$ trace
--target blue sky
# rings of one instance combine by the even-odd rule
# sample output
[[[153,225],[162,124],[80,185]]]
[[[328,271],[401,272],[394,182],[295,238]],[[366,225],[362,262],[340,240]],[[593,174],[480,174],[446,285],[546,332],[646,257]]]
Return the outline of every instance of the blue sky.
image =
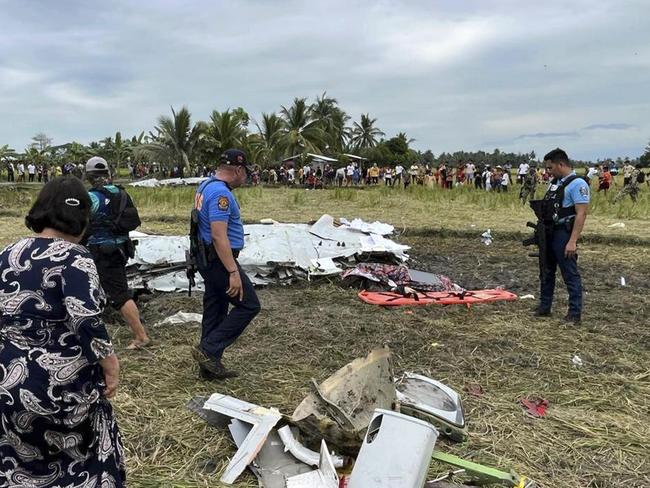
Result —
[[[169,107],[187,105],[196,119],[205,119],[213,109],[242,106],[255,118],[289,104],[295,96],[313,97],[327,90],[355,118],[367,111],[389,136],[403,130],[416,139],[415,148],[440,151],[495,149],[543,153],[559,145],[579,159],[640,155],[650,139],[650,3],[646,1],[415,1],[286,1],[282,0],[90,2],[84,1],[0,1],[0,143],[22,150],[36,132],[45,131],[57,143],[98,140],[120,130],[124,136],[152,129],[158,115],[170,113]]]

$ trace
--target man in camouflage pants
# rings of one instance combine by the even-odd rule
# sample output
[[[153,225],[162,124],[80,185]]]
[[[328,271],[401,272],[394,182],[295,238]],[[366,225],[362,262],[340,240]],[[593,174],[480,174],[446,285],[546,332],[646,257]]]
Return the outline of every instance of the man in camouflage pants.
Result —
[[[528,199],[533,200],[535,196],[537,181],[537,174],[535,168],[530,168],[527,174],[524,176],[522,185],[520,191],[519,197],[524,205],[525,205]]]
[[[633,172],[629,181],[619,192],[612,203],[616,203],[621,200],[627,195],[629,195],[634,203],[636,203],[639,190],[639,182],[640,166],[637,165]]]

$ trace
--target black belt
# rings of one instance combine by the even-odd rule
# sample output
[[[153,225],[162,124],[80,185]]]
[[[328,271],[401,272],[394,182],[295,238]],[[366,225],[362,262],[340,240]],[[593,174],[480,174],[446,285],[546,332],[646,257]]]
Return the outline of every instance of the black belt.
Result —
[[[209,262],[215,261],[220,259],[216,251],[216,249],[212,243],[204,243],[207,260]],[[231,249],[232,254],[234,259],[237,259],[240,253],[241,249]]]

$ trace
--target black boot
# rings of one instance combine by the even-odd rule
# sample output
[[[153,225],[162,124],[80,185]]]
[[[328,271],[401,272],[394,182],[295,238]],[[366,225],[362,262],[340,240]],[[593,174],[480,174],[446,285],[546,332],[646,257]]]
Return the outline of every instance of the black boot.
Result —
[[[238,376],[237,372],[226,369],[223,365],[220,359],[216,359],[209,356],[198,346],[192,349],[192,355],[197,362],[199,367],[199,375],[202,379],[215,380],[220,380]]]
[[[539,306],[533,309],[533,316],[536,317],[547,317],[551,316],[551,310]]]
[[[581,316],[582,315],[569,312],[563,319],[567,324],[572,325],[579,325],[581,322]]]

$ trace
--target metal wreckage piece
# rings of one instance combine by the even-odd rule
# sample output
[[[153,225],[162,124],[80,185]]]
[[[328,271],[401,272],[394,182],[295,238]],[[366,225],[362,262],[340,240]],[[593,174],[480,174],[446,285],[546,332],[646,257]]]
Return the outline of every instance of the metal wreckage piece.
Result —
[[[417,374],[406,372],[401,378],[396,381],[396,393],[400,408],[400,412],[429,422],[439,429],[441,433],[457,442],[462,442],[467,438],[467,433],[462,402],[460,396],[455,390],[436,380]]]
[[[336,469],[350,465],[347,458],[330,454],[326,445],[334,446],[341,452],[356,458],[347,488],[441,488],[448,485],[443,481],[461,472],[474,478],[474,482],[480,485],[492,484],[520,488],[535,488],[535,483],[529,479],[434,450],[438,434],[444,434],[453,439],[465,439],[466,427],[461,399],[457,392],[443,383],[421,375],[406,373],[394,381],[389,349],[380,347],[346,365],[320,384],[312,379],[312,391],[295,410],[289,422],[299,428],[308,445],[320,445],[320,453],[310,450],[296,438],[296,432],[288,425],[276,430],[275,425],[283,418],[277,410],[260,407],[226,395],[216,394],[207,399],[198,397],[187,405],[214,426],[228,426],[238,448],[221,478],[222,483],[232,484],[247,467],[255,474],[261,488],[337,488],[339,479]],[[424,483],[431,459],[450,465],[455,470],[432,481]]]

